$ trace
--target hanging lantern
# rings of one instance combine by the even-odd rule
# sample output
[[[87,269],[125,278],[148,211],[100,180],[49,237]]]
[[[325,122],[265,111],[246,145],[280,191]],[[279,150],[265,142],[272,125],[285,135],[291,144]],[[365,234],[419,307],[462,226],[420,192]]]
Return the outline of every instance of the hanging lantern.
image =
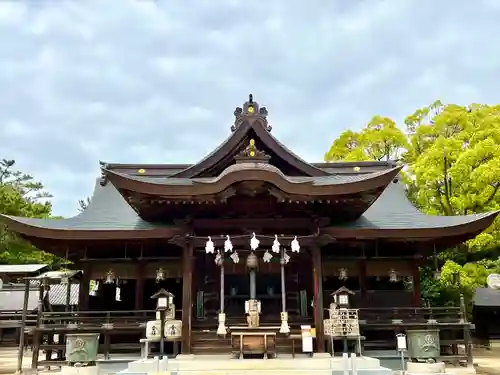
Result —
[[[210,236],[208,236],[208,239],[205,246],[205,250],[206,254],[214,253],[215,251],[215,249],[214,242],[212,241]]]
[[[218,250],[217,253],[215,257],[215,264],[219,266],[223,265],[222,264],[222,256]]]
[[[260,242],[256,237],[255,233],[253,233],[250,242],[250,246],[253,252],[254,251],[259,247]]]
[[[300,251],[300,245],[297,239],[297,236],[295,236],[293,241],[291,243],[291,251],[299,253]]]
[[[89,284],[89,295],[92,296],[96,296],[99,289],[99,282],[94,280],[91,280]]]
[[[246,262],[246,266],[251,269],[253,269],[257,268],[258,264],[258,259],[254,252],[251,252],[248,256]]]
[[[396,271],[394,269],[390,269],[389,274],[389,282],[394,283],[398,281],[398,277]]]
[[[404,277],[403,282],[406,289],[411,291],[412,289],[413,291],[413,277],[411,276],[406,276],[408,277]]]
[[[106,276],[105,280],[105,284],[110,284],[114,283],[115,275],[112,269],[110,268],[107,273]]]
[[[341,268],[338,270],[339,274],[338,279],[342,281],[346,281],[348,278],[348,270],[345,268]]]
[[[271,250],[275,253],[279,253],[280,251],[280,247],[281,245],[278,239],[278,237],[279,236],[275,235],[275,238],[273,242],[272,248]]]
[[[263,256],[263,259],[264,263],[269,263],[273,257],[271,253],[267,250],[266,250]]]
[[[224,251],[227,252],[231,252],[233,249],[233,245],[230,239],[229,235],[227,235],[226,238],[227,238],[225,242],[224,243]]]
[[[284,253],[283,258],[284,264],[288,264],[288,263],[290,260],[290,256],[286,253]]]
[[[69,278],[66,276],[62,276],[60,280],[60,284],[63,285],[68,285],[69,283]]]
[[[165,273],[163,268],[161,267],[157,269],[156,274],[156,281],[157,283],[164,280],[165,278]]]
[[[230,255],[231,260],[232,259],[235,264],[239,263],[239,261],[240,259],[238,254],[236,250],[234,253]]]

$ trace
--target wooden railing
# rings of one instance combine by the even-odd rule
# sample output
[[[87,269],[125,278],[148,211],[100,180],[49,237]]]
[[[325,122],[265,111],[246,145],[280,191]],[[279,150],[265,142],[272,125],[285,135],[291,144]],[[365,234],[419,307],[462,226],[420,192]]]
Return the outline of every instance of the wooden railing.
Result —
[[[459,324],[464,323],[463,318],[464,318],[463,313],[458,307],[443,307],[421,308],[414,308],[407,307],[403,308],[365,308],[359,309],[360,324],[364,325],[377,324],[395,324],[399,322],[406,324]]]
[[[74,332],[93,332],[100,333],[103,339],[100,345],[100,352],[105,354],[105,358],[109,358],[109,353],[121,350],[139,350],[137,339],[132,339],[132,336],[144,335],[146,322],[155,318],[155,310],[138,310],[136,311],[91,311],[69,312],[44,312],[36,316],[30,315],[29,320],[34,329],[33,346],[33,366],[63,363],[65,335]],[[360,309],[360,324],[362,330],[386,330],[393,331],[398,328],[403,329],[418,326],[426,327],[435,326],[443,331],[451,331],[459,333],[470,326],[463,318],[463,313],[460,308],[450,307],[435,307],[431,308],[368,308]],[[459,344],[465,342],[454,335],[441,343],[444,345]],[[289,321],[293,329],[300,321],[310,321],[313,317],[303,317],[297,316]],[[228,324],[245,323],[244,315],[228,317]],[[268,323],[263,315],[262,324],[279,323],[279,316],[269,317]],[[46,361],[38,361],[38,350],[46,350]],[[54,361],[51,356],[52,351],[58,351],[58,360]],[[125,335],[117,341],[111,341],[110,336]],[[53,340],[54,333],[60,336],[57,344]],[[176,310],[176,317],[181,318],[181,310]],[[328,318],[328,312],[325,308],[324,317]],[[211,326],[215,327],[215,320],[212,321]],[[36,328],[33,326],[37,320]],[[394,343],[390,343],[392,348]]]
[[[156,310],[125,310],[123,311],[89,311],[67,312],[42,312],[38,327],[45,329],[69,328],[76,327],[80,329],[102,329],[104,325],[111,324],[115,327],[127,327],[143,325],[149,320],[155,320]],[[181,309],[176,309],[176,317],[181,317]]]
[[[0,312],[0,327],[5,328],[13,328],[20,327],[23,311],[21,310],[5,310]],[[37,315],[35,314],[27,314],[26,319],[26,325],[33,325],[36,323],[36,319]]]

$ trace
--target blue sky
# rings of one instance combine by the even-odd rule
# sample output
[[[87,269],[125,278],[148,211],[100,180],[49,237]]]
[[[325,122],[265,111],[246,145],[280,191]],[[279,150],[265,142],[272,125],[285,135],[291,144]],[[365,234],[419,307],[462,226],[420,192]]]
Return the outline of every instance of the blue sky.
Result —
[[[496,47],[500,33],[500,1],[404,0],[275,0],[271,1],[209,0],[37,0],[13,1],[3,0],[0,4],[0,158],[16,159],[19,168],[41,180],[52,194],[55,214],[71,216],[77,213],[77,200],[91,194],[95,179],[99,174],[99,160],[110,162],[164,163],[195,162],[219,144],[229,133],[235,107],[242,104],[251,92],[257,102],[268,108],[273,134],[294,151],[309,161],[320,161],[331,143],[343,130],[362,128],[374,114],[389,116],[401,122],[405,116],[437,99],[461,104],[500,102],[500,50]]]

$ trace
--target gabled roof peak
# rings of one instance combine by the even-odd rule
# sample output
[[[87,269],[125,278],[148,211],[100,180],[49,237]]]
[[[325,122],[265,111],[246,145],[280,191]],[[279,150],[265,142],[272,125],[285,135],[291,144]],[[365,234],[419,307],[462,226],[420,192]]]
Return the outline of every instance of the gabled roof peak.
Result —
[[[259,108],[259,104],[253,100],[253,95],[249,93],[249,100],[244,103],[242,107],[237,107],[234,112],[235,119],[234,123],[231,127],[231,131],[234,132],[240,127],[245,120],[249,119],[253,119],[260,120],[260,122],[269,133],[273,129],[268,123],[267,118],[268,112],[266,107]]]

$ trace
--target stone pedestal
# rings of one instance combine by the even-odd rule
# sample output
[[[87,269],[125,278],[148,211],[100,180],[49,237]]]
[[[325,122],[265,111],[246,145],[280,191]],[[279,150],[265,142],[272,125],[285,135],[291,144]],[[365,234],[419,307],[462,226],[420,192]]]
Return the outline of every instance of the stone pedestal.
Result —
[[[436,375],[445,374],[446,372],[445,364],[442,362],[433,363],[413,362],[407,362],[406,369],[406,374],[409,375]]]
[[[98,375],[98,368],[95,366],[62,366],[61,368],[60,375]]]
[[[170,370],[169,367],[169,362],[166,357],[161,360],[157,357],[150,359],[144,359],[130,362],[127,369],[118,373],[119,374],[130,374],[128,375],[137,374],[151,374],[166,373]]]
[[[225,313],[219,313],[218,318],[218,323],[217,334],[220,335],[226,335],[227,331],[227,329],[225,325],[226,316]]]

